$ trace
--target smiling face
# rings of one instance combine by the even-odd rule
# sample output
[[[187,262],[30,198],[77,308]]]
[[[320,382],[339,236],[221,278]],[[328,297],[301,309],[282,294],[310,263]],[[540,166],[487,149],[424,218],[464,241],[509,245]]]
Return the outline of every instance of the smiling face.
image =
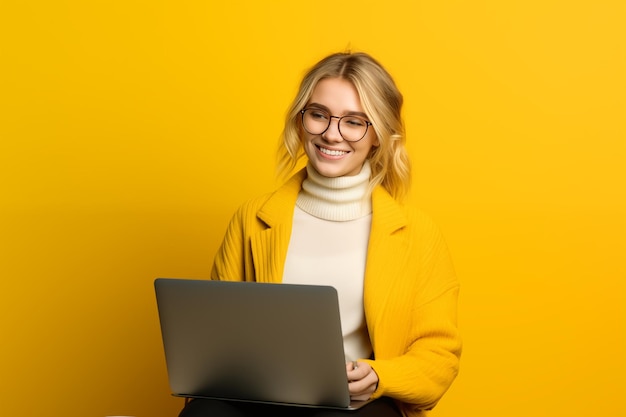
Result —
[[[370,126],[362,140],[355,142],[348,142],[343,139],[338,129],[338,118],[333,117],[327,130],[323,134],[313,135],[303,130],[303,146],[310,163],[319,174],[328,177],[353,176],[359,173],[372,148],[378,146],[378,142],[374,129]],[[367,119],[362,106],[357,91],[351,82],[340,78],[322,79],[316,86],[306,107],[312,107],[327,111],[332,116],[339,117],[350,115],[356,115]]]

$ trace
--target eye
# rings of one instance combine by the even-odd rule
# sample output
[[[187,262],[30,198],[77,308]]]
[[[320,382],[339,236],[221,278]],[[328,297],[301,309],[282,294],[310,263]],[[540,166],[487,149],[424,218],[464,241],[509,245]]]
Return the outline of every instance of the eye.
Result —
[[[329,115],[325,112],[319,110],[313,109],[312,109],[308,112],[310,112],[310,116],[315,120],[320,120],[325,121],[329,119]]]
[[[346,117],[342,120],[347,126],[354,127],[363,127],[366,125],[366,121],[360,118],[356,117]]]

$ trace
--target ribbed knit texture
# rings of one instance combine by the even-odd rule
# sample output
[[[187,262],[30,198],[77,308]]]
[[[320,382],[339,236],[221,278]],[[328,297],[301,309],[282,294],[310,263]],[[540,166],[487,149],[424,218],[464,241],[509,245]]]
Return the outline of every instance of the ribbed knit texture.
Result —
[[[421,211],[398,203],[380,186],[372,192],[372,219],[367,256],[364,286],[364,308],[375,359],[368,361],[380,378],[374,397],[389,396],[397,400],[404,416],[421,417],[426,415],[425,410],[435,406],[457,375],[462,344],[456,323],[456,313],[459,284],[444,240],[436,225]],[[216,255],[210,278],[221,280],[240,280],[264,282],[281,282],[292,230],[295,203],[307,173],[303,170],[276,191],[251,200],[242,206],[234,215],[227,229],[224,240]]]
[[[309,164],[307,168],[307,177],[304,181],[296,203],[302,210],[318,218],[335,221],[348,221],[369,215],[372,211],[370,195],[366,195],[371,172],[369,162],[365,161],[360,173],[354,176],[347,176],[332,178],[322,176]]]
[[[367,162],[359,174],[355,176],[331,178],[321,176],[311,165],[307,166],[308,177],[303,181],[303,187],[298,196],[282,281],[285,283],[333,286],[337,290],[339,304],[346,362],[370,357],[372,350],[366,327],[363,305],[363,287],[371,221],[371,195],[366,192],[371,171]]]

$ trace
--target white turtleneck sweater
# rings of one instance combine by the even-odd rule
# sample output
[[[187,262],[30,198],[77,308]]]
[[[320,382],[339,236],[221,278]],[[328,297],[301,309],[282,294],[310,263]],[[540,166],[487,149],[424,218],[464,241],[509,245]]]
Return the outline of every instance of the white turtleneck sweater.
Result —
[[[351,361],[371,357],[372,349],[366,327],[363,306],[363,284],[371,221],[371,196],[366,194],[371,172],[369,163],[367,160],[358,175],[334,178],[322,177],[311,165],[307,166],[307,177],[304,181],[298,197],[294,213],[293,226],[284,270],[283,283],[300,284],[329,285],[336,288],[338,295],[346,361]]]

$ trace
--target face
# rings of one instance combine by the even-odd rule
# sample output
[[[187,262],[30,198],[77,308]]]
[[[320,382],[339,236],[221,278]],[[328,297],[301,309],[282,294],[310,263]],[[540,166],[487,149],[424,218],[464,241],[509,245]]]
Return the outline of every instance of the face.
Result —
[[[349,142],[344,140],[338,131],[338,118],[331,118],[330,126],[323,134],[313,135],[303,131],[303,146],[311,164],[319,174],[328,177],[353,176],[359,173],[372,148],[379,145],[373,127],[369,126],[366,135],[359,142]],[[306,108],[313,107],[325,110],[333,116],[341,117],[347,115],[357,115],[367,119],[361,104],[357,91],[351,82],[338,78],[331,78],[320,81],[316,86]]]

